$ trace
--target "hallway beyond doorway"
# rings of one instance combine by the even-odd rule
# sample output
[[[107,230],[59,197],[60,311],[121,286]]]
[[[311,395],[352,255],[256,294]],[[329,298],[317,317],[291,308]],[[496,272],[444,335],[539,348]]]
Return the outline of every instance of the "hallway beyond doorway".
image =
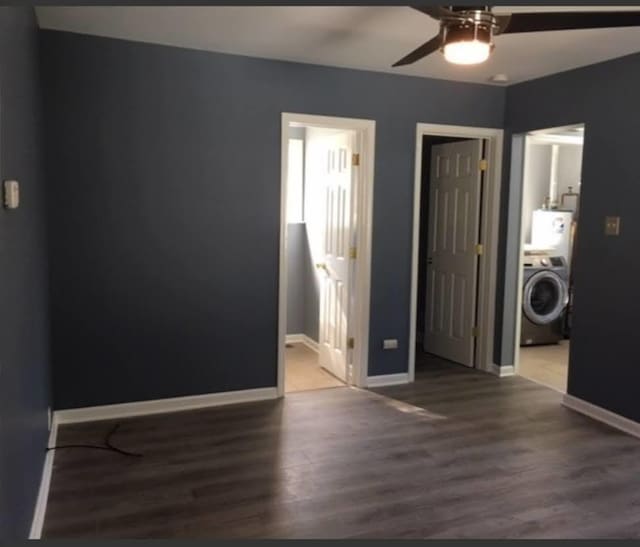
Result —
[[[344,383],[320,366],[318,360],[318,353],[314,351],[302,343],[295,343],[291,344],[287,344],[285,352],[285,393],[337,387],[344,387]]]

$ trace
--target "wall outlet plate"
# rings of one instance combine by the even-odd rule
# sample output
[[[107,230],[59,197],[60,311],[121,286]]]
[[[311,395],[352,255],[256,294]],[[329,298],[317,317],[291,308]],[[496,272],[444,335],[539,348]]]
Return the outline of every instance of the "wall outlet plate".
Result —
[[[383,341],[383,349],[397,349],[398,347],[398,340],[396,339],[386,339],[384,340]]]
[[[7,209],[17,209],[19,205],[20,197],[19,189],[19,185],[18,181],[14,180],[5,180],[3,184],[4,188],[4,204]]]
[[[610,236],[618,236],[620,233],[620,220],[621,220],[619,216],[607,216],[605,219],[605,235]]]

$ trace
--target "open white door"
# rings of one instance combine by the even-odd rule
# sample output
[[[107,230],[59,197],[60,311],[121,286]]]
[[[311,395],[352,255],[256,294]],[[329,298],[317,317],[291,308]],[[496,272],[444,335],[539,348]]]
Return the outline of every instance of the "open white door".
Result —
[[[424,350],[428,352],[461,364],[472,367],[474,358],[474,331],[476,311],[479,221],[482,174],[480,163],[482,156],[482,140],[467,140],[433,146],[431,154],[428,236],[426,310]]]
[[[350,277],[351,271],[350,248],[352,240],[351,212],[352,192],[352,156],[354,135],[352,131],[307,128],[305,165],[307,226],[313,260],[317,268],[317,277],[320,287],[319,354],[319,364],[340,379],[347,382],[350,303]]]

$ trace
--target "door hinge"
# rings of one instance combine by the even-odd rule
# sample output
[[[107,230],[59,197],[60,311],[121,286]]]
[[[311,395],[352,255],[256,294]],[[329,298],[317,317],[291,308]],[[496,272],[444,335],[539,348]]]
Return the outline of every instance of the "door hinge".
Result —
[[[352,166],[359,166],[360,164],[360,155],[359,153],[355,153],[353,154],[352,155]]]
[[[487,159],[481,159],[479,162],[479,170],[482,171],[486,171],[488,168],[488,163]]]
[[[356,259],[357,257],[357,249],[355,246],[351,246],[353,247],[350,247],[349,254],[350,259]]]
[[[480,331],[478,327],[476,326],[477,327],[473,327],[471,330],[472,337],[479,337],[480,333]]]
[[[353,337],[349,337],[347,341],[347,349],[353,349],[355,344],[355,341]]]
[[[484,249],[483,244],[476,244],[475,248],[475,252],[477,256],[482,256],[484,251]]]

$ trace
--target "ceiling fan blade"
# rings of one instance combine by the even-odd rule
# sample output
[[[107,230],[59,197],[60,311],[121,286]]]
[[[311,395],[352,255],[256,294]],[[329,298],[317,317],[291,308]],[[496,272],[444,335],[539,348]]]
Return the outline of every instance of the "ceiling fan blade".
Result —
[[[504,29],[499,34],[507,34],[562,30],[608,28],[640,26],[640,11],[618,11],[616,12],[564,12],[516,13],[512,14]]]
[[[444,17],[448,17],[455,16],[455,13],[443,7],[435,6],[411,6],[412,8],[425,14],[437,20],[439,20]]]
[[[423,58],[436,51],[440,48],[442,42],[440,33],[439,34],[404,57],[392,65],[393,67],[411,64]]]
[[[504,33],[509,24],[511,20],[512,15],[497,15],[495,17],[498,28],[495,30],[494,34],[498,35]]]

